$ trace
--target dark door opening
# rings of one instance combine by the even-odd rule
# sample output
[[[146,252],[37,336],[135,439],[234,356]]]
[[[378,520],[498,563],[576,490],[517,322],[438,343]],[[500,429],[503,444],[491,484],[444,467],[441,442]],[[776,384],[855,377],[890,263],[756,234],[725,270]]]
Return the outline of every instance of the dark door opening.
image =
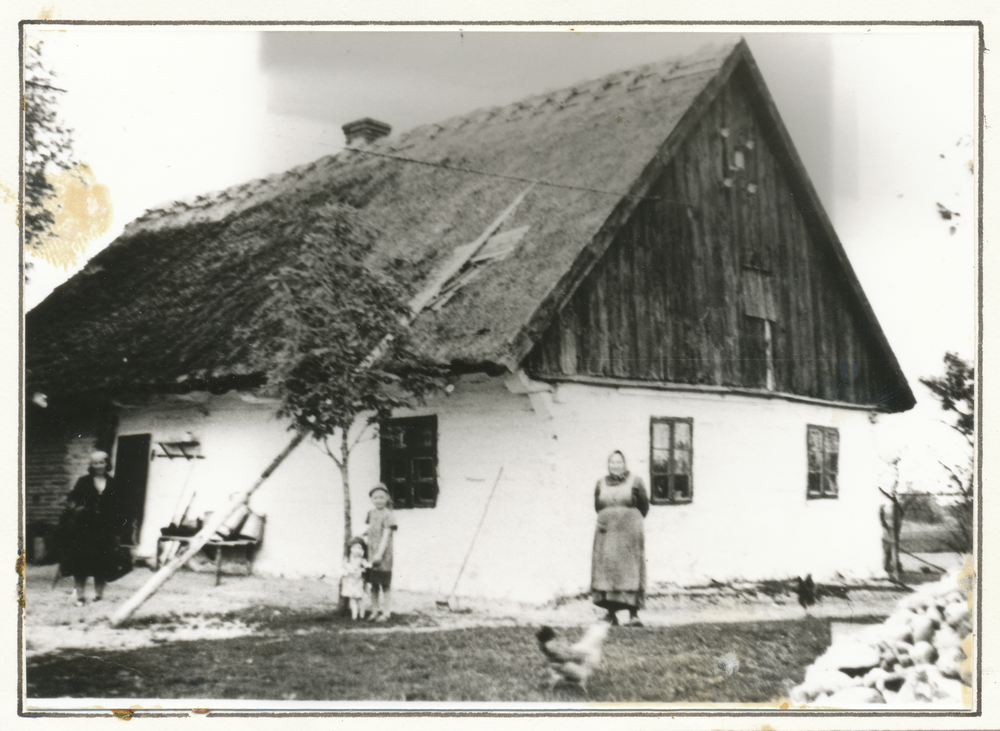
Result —
[[[119,536],[124,545],[138,545],[139,533],[143,518],[150,458],[151,434],[119,436],[116,457],[114,476],[120,501],[121,517],[121,526]]]

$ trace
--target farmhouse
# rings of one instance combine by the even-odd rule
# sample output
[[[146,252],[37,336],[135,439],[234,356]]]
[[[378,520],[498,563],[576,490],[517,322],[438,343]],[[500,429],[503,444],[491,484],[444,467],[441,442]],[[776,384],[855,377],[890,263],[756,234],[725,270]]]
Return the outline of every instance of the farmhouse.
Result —
[[[457,594],[539,601],[587,589],[594,522],[593,491],[611,450],[620,448],[653,493],[645,524],[649,580],[685,585],[715,580],[882,575],[874,434],[878,413],[911,409],[915,400],[822,206],[744,41],[394,135],[373,119],[346,126],[349,149],[280,175],[149,212],[26,317],[28,394],[45,393],[49,407],[27,404],[26,519],[33,526],[51,524],[87,452],[97,444],[113,451],[117,478],[131,489],[136,553],[150,557],[181,502],[198,516],[251,483],[291,436],[250,357],[256,346],[244,327],[267,310],[270,292],[263,278],[298,252],[295,212],[334,203],[356,208],[380,232],[370,262],[404,281],[419,312],[411,327],[422,350],[449,369],[449,388],[360,443],[351,458],[353,524],[363,526],[369,487],[382,480],[391,487],[398,518],[394,587],[449,592],[471,547]],[[298,448],[251,500],[268,523],[254,569],[262,574],[326,576],[338,573],[343,530],[340,473],[314,443]]]

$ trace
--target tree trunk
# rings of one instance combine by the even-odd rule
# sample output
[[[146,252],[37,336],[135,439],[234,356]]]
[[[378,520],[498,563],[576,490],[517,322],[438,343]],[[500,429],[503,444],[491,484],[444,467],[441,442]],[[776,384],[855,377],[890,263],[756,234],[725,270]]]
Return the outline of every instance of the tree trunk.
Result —
[[[351,499],[349,477],[349,460],[350,446],[348,440],[348,429],[341,429],[341,457],[339,465],[342,479],[343,502],[344,514],[344,527],[343,544],[344,554],[346,557],[347,547],[353,536],[351,512]]]
[[[349,454],[348,429],[341,429],[340,459],[338,465],[341,474],[343,499],[344,521],[342,556],[347,557],[347,547],[353,536],[351,509],[351,499],[349,477]],[[340,596],[337,611],[339,615],[346,616],[350,615],[349,603],[346,597]]]
[[[192,540],[184,551],[165,565],[137,592],[112,614],[110,622],[112,627],[118,627],[124,622],[175,573],[192,559],[204,547],[219,528],[247,501],[254,491],[260,487],[307,435],[300,431],[264,471],[253,485],[236,496],[226,509],[217,511],[213,514],[212,518]]]

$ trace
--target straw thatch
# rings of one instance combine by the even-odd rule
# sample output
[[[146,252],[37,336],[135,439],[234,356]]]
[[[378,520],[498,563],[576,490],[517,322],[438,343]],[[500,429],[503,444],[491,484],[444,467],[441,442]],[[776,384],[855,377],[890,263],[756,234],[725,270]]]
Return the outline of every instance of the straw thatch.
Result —
[[[425,310],[413,324],[415,341],[431,359],[456,367],[517,367],[554,309],[597,255],[594,244],[642,188],[643,181],[703,106],[710,89],[738,62],[754,63],[744,42],[677,60],[648,65],[502,107],[485,109],[340,153],[272,177],[145,213],[83,270],[27,315],[26,346],[28,373],[37,384],[76,392],[199,383],[232,384],[255,373],[248,356],[259,344],[240,338],[269,297],[262,277],[296,256],[304,214],[330,202],[355,207],[361,219],[379,232],[370,263],[398,277],[412,295],[427,287],[458,248],[475,240],[532,181],[539,181],[500,229],[528,228],[511,256],[492,262],[439,310]],[[864,307],[868,306],[844,257],[847,275]]]
[[[392,269],[414,294],[424,287],[457,247],[473,241],[533,178],[569,187],[537,186],[503,227],[530,226],[515,255],[496,262],[438,311],[428,311],[415,322],[416,337],[428,354],[442,363],[500,364],[509,342],[573,262],[729,54],[729,49],[627,71],[566,90],[532,97],[503,108],[484,109],[366,146],[371,152],[435,163],[426,165],[350,150],[272,177],[146,213],[127,227],[123,235],[27,316],[27,348],[29,373],[41,384],[58,384],[70,390],[163,384],[250,374],[246,354],[255,344],[238,341],[238,327],[267,303],[263,276],[296,254],[297,217],[305,209],[336,201],[356,207],[382,233],[373,258],[375,265]],[[445,168],[460,168],[492,174],[484,175]]]

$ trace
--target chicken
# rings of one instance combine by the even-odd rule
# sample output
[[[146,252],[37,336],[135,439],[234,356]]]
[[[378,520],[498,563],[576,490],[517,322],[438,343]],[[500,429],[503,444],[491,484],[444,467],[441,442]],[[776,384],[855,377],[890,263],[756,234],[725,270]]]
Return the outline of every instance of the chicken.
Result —
[[[548,626],[543,626],[536,634],[542,652],[546,657],[550,674],[550,688],[554,688],[559,682],[566,682],[578,686],[585,691],[588,677],[601,658],[602,648],[610,627],[609,622],[601,621],[590,627],[579,641],[572,645],[565,641],[558,639],[554,630]]]
[[[808,607],[816,603],[818,598],[815,583],[810,573],[805,579],[799,578],[798,577],[796,591],[798,595],[798,600],[801,606],[808,612]]]

